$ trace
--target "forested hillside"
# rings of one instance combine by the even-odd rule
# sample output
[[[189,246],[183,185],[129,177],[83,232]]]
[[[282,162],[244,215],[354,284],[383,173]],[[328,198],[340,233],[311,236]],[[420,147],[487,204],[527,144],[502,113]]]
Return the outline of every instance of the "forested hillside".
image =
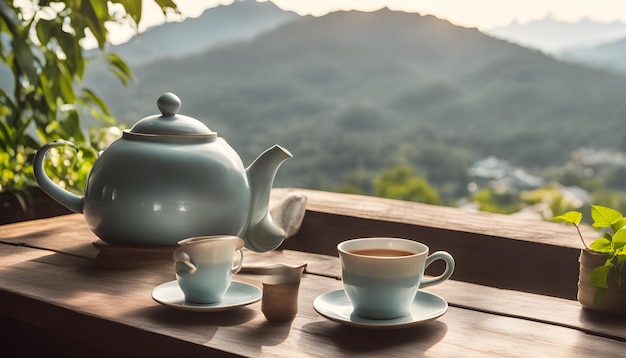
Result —
[[[563,54],[563,58],[569,61],[579,62],[593,67],[605,69],[626,75],[626,61],[623,60],[626,58],[626,38],[606,44],[592,47],[569,51]]]
[[[474,29],[458,27],[438,18],[383,9],[374,13],[337,12],[319,18],[301,17],[253,39],[221,45],[189,57],[158,61],[135,69],[138,83],[124,89],[118,84],[95,88],[105,98],[120,121],[129,125],[146,116],[157,113],[156,99],[163,91],[175,92],[183,101],[181,113],[200,119],[225,139],[249,162],[264,149],[278,142],[295,154],[279,171],[276,185],[331,189],[346,181],[367,182],[373,175],[399,164],[407,164],[423,175],[447,197],[458,196],[465,190],[467,168],[476,160],[488,155],[494,155],[531,168],[563,163],[574,149],[585,145],[626,151],[626,132],[622,129],[626,114],[626,78],[572,64],[563,63],[538,52],[487,36]]]

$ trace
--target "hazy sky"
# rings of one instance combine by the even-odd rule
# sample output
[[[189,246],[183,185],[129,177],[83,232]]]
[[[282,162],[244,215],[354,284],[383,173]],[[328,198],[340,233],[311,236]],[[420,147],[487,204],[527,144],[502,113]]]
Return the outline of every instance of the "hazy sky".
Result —
[[[304,15],[321,16],[335,10],[351,10],[374,11],[386,6],[393,10],[401,10],[434,15],[448,20],[457,25],[485,29],[508,24],[515,20],[522,23],[542,18],[549,14],[559,20],[572,22],[584,17],[594,20],[608,22],[616,20],[626,22],[626,0],[272,0],[278,7]],[[175,0],[185,17],[197,17],[206,9],[222,4],[231,4],[234,0]],[[140,30],[164,22],[164,17],[152,0],[144,0],[144,12]],[[123,42],[133,35],[132,30],[111,29],[111,42],[116,43]],[[180,21],[180,17],[170,16],[169,21]]]

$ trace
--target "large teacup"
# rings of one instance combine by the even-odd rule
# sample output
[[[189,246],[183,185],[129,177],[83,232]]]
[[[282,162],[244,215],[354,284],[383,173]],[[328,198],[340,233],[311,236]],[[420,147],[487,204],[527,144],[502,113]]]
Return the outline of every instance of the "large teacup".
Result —
[[[453,258],[448,252],[439,251],[429,255],[429,247],[418,242],[405,239],[380,237],[355,239],[342,242],[337,247],[342,267],[342,279],[345,292],[354,309],[353,313],[361,317],[371,319],[392,319],[402,317],[409,314],[411,306],[414,302],[418,289],[437,284],[446,280],[452,275],[455,265]],[[440,276],[429,278],[423,278],[425,268],[433,262],[440,259],[446,262],[446,269]]]
[[[185,239],[178,242],[179,247],[174,253],[174,257],[177,280],[187,302],[203,304],[219,303],[223,298],[231,282],[232,275],[240,270],[243,262],[243,252],[244,240],[234,236],[205,236]],[[234,253],[239,251],[239,260],[235,262]]]

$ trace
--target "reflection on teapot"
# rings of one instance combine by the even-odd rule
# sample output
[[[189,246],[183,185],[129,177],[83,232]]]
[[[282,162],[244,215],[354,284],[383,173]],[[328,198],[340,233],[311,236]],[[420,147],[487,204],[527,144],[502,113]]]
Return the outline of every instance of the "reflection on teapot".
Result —
[[[57,141],[46,144],[37,153],[34,160],[34,173],[37,181],[44,192],[69,209],[83,214],[91,230],[102,240],[112,245],[150,245],[175,246],[178,241],[188,237],[211,235],[232,235],[244,238],[246,248],[259,252],[273,250],[281,244],[286,235],[283,229],[274,224],[268,210],[269,199],[273,181],[279,166],[293,155],[277,144],[263,153],[246,169],[239,156],[224,140],[198,120],[177,113],[181,104],[180,99],[172,93],[164,93],[156,102],[162,114],[147,117],[139,121],[106,149],[95,162],[87,180],[84,196],[76,195],[58,186],[45,173],[43,163],[46,153],[54,147],[74,144],[66,141]]]

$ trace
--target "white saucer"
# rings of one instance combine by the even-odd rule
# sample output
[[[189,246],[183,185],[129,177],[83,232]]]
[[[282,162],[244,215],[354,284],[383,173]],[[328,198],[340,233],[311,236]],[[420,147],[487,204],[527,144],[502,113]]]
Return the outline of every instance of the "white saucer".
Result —
[[[251,304],[260,300],[262,296],[261,290],[257,287],[253,285],[241,282],[232,281],[223,299],[220,303],[208,304],[199,304],[186,302],[183,293],[176,280],[157,286],[152,292],[152,298],[157,302],[167,306],[182,310],[207,312],[210,311],[221,311]]]
[[[352,314],[353,308],[345,294],[344,290],[340,289],[323,294],[316,298],[313,303],[314,308],[318,313],[326,318],[339,323],[351,326],[372,329],[393,329],[409,327],[433,320],[443,315],[448,310],[448,305],[446,301],[440,297],[434,294],[420,290],[417,294],[410,310],[410,314],[404,317],[394,319],[384,320],[366,319]]]

